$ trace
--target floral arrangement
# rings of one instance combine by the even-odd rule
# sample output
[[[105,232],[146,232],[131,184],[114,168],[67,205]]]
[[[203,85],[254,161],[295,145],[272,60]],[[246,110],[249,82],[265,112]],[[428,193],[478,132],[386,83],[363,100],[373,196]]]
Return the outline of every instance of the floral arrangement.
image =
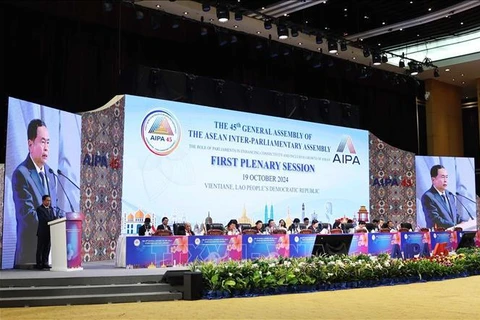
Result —
[[[237,296],[249,296],[267,294],[276,294],[290,292],[303,292],[323,290],[332,290],[356,287],[367,287],[452,278],[480,274],[480,249],[476,248],[460,249],[456,254],[444,256],[435,256],[426,258],[402,259],[391,259],[387,253],[377,256],[362,255],[352,256],[314,256],[306,258],[284,258],[235,261],[228,261],[219,263],[209,262],[196,262],[190,265],[191,270],[202,273],[204,288],[204,298],[215,298]]]

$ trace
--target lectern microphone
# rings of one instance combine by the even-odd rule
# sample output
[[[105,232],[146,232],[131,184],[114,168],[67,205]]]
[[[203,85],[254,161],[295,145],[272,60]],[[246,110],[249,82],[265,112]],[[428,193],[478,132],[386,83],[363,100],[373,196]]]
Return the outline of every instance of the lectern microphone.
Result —
[[[65,196],[68,201],[70,206],[71,212],[75,212],[75,211],[71,202],[61,182],[59,178],[58,180],[58,177],[50,167],[49,171],[50,173],[54,175],[54,176],[58,182]]]
[[[80,190],[79,186],[72,181],[69,177],[62,173],[63,172],[59,169],[58,168],[57,173],[60,175],[64,177],[79,190]]]

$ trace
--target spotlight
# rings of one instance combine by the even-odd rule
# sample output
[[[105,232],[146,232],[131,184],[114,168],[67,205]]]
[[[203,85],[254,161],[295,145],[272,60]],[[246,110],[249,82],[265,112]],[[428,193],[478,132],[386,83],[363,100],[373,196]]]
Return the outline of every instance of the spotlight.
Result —
[[[321,34],[317,34],[316,37],[316,44],[321,44],[323,43],[323,39]]]
[[[418,73],[422,73],[424,71],[423,66],[420,62],[417,66]]]
[[[315,55],[312,60],[312,67],[316,69],[320,68],[322,65],[321,60],[321,56],[319,55]]]
[[[402,58],[399,62],[399,68],[405,68],[405,63],[403,59]]]
[[[226,7],[224,6],[219,5],[218,7],[217,5],[216,12],[218,21],[224,23],[228,21],[230,13]]]
[[[234,19],[237,21],[241,21],[243,18],[243,16],[241,12],[240,11],[236,11],[234,14]]]
[[[179,20],[178,19],[174,19],[171,26],[173,30],[174,29],[175,29],[179,28],[180,24]]]
[[[368,58],[370,55],[370,50],[366,47],[364,47],[363,50],[363,54],[365,58]]]
[[[343,51],[347,51],[347,44],[345,40],[342,40],[340,43],[340,50]]]
[[[372,52],[372,61],[373,65],[377,65],[375,66],[381,65],[381,57],[379,53],[378,52],[374,52],[373,54]]]
[[[202,4],[202,10],[205,12],[209,12],[211,8],[209,4]]]
[[[288,37],[288,28],[283,24],[278,24],[277,29],[278,34],[278,38],[281,40],[287,39]]]
[[[387,63],[388,61],[388,56],[387,58],[386,54],[385,54],[381,56],[381,62],[383,63]]]
[[[410,74],[411,75],[413,76],[418,75],[418,71],[416,63],[412,61],[411,61],[408,63]]]
[[[292,27],[291,30],[291,36],[293,37],[297,37],[299,35],[298,28],[296,27]]]
[[[272,28],[272,24],[271,20],[268,19],[264,21],[264,27],[266,30],[270,30]]]
[[[103,1],[103,8],[105,12],[111,12],[113,9],[113,4],[111,0],[107,0]]]
[[[333,54],[338,52],[338,45],[337,41],[333,39],[329,39],[328,42],[328,47],[329,53],[331,53]]]
[[[434,77],[437,78],[440,76],[438,68],[435,68],[434,71]]]

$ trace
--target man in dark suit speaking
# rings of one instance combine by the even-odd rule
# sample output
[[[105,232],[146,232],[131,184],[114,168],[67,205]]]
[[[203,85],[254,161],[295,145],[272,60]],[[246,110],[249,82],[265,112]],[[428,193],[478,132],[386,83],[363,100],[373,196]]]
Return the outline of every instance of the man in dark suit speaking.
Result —
[[[13,197],[15,208],[17,227],[17,236],[15,256],[15,268],[32,265],[36,262],[35,255],[35,235],[37,234],[38,220],[36,209],[42,204],[42,196],[47,195],[52,196],[56,194],[56,183],[54,175],[50,173],[50,169],[46,163],[49,155],[49,143],[50,141],[48,129],[43,121],[39,119],[35,119],[29,122],[27,131],[28,145],[29,153],[26,158],[14,171],[12,175],[12,185]],[[53,203],[49,206],[54,206],[57,204]]]
[[[421,200],[427,228],[437,227],[450,228],[460,223],[469,220],[458,215],[457,213],[454,195],[449,191],[447,190],[448,182],[448,171],[441,165],[435,165],[430,169],[430,174],[432,182],[432,187],[423,194]]]
[[[48,264],[48,259],[51,246],[51,242],[50,227],[47,223],[55,219],[54,211],[50,205],[51,203],[51,197],[45,194],[42,198],[42,204],[36,210],[38,219],[37,238],[36,263],[35,269],[50,269],[50,266]]]

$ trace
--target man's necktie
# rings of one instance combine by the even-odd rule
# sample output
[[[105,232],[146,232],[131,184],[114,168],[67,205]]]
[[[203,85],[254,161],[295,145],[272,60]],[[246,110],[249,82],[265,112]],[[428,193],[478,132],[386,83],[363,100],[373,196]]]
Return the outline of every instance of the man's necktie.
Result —
[[[43,188],[43,192],[42,196],[48,194],[47,186],[46,182],[46,178],[44,172],[42,171],[41,170],[39,174],[40,176]]]
[[[443,200],[446,205],[447,203],[446,195],[444,194],[442,194],[442,200]]]

